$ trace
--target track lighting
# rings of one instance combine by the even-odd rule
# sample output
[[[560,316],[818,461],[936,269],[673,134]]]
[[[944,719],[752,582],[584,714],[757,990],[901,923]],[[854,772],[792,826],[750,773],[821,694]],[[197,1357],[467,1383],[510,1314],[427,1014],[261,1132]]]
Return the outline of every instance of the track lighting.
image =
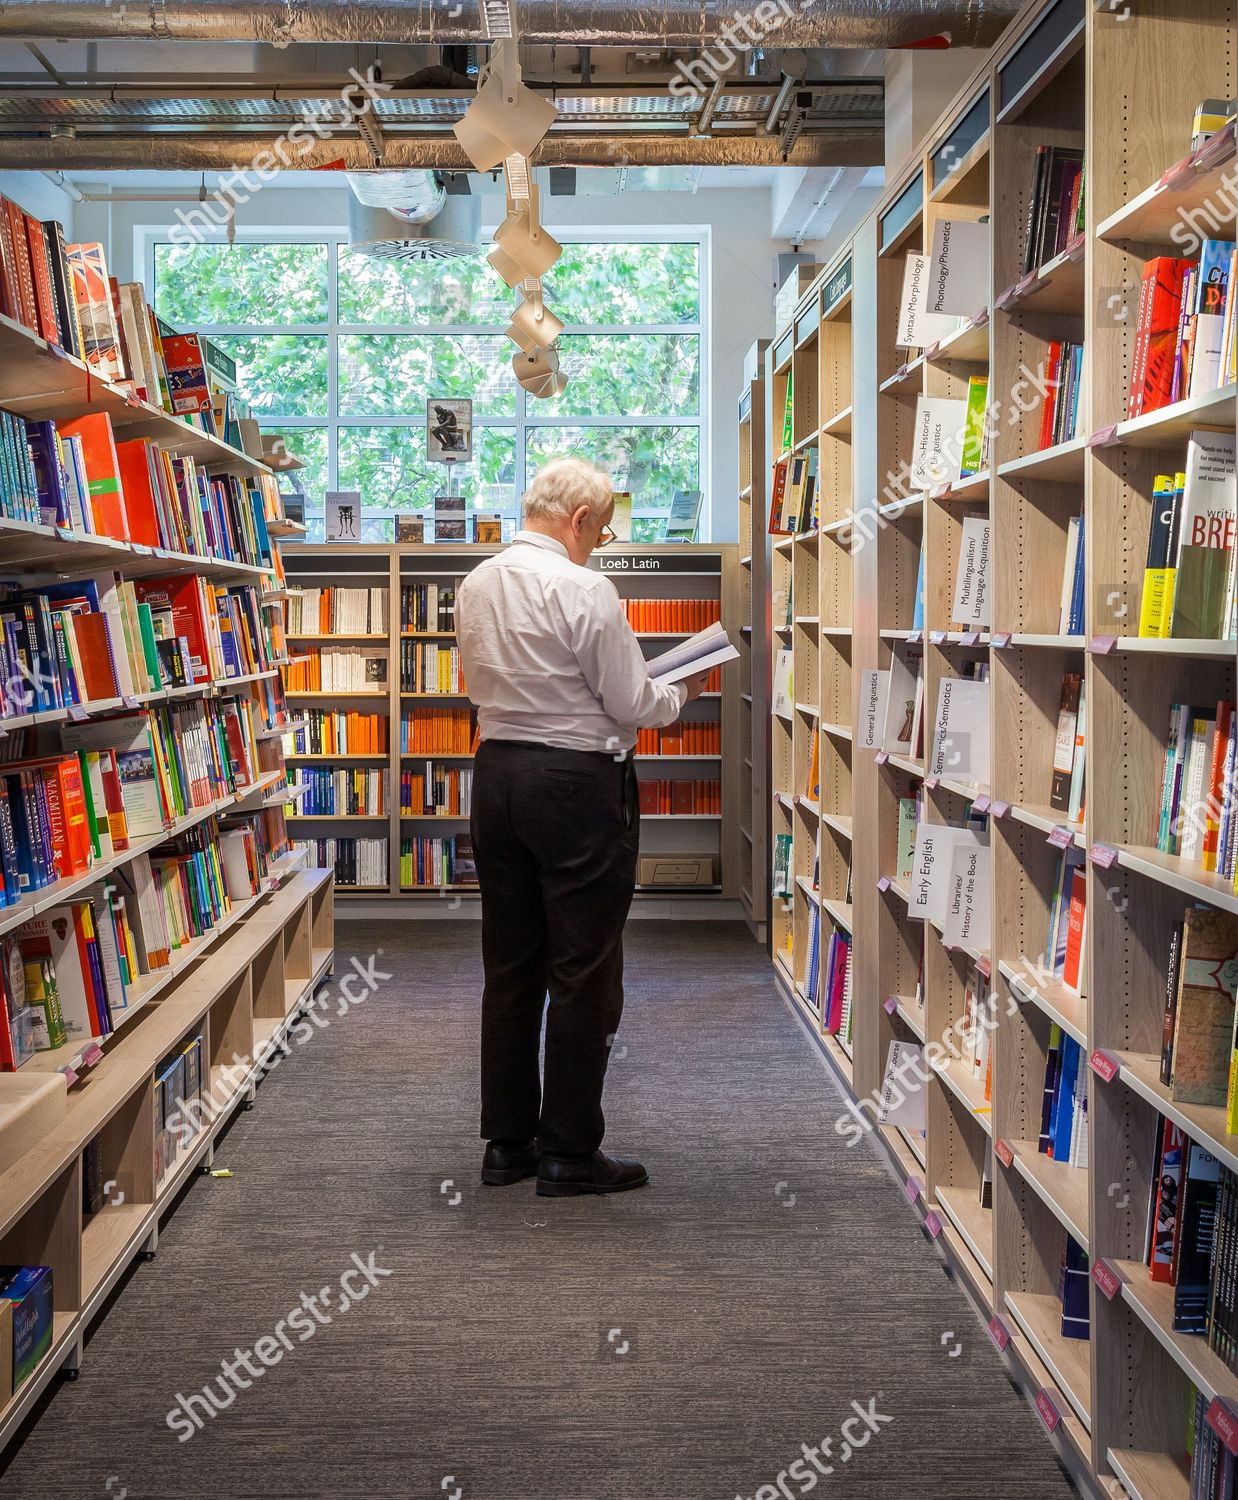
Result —
[[[529,353],[519,352],[513,357],[512,367],[520,386],[538,399],[546,399],[559,394],[566,388],[568,377],[560,371],[558,352],[552,348],[543,348]]]
[[[528,201],[523,205],[509,197],[507,217],[494,235],[497,250],[487,257],[509,287],[514,287],[518,281],[541,277],[556,263],[562,252],[562,246],[540,225],[540,202],[537,187],[531,185]]]
[[[528,156],[542,140],[557,114],[556,106],[533,92],[522,83],[515,39],[506,38],[495,41],[489,67],[473,101],[463,116],[453,127],[454,135],[478,171],[489,171],[512,155]]]
[[[525,283],[526,290],[512,315],[511,324],[505,332],[527,355],[549,347],[563,333],[564,323],[544,306],[539,282]]]

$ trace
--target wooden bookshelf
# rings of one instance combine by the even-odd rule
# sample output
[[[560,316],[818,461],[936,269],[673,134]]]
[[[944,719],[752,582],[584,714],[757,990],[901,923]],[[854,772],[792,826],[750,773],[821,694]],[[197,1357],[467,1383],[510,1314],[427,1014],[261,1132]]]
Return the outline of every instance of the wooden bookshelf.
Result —
[[[462,752],[401,753],[401,716],[438,708],[469,709],[467,693],[409,692],[401,687],[400,662],[403,642],[416,639],[449,648],[455,638],[451,631],[410,631],[401,628],[401,588],[419,583],[453,584],[498,547],[466,544],[299,544],[282,548],[290,588],[331,585],[386,589],[388,631],[380,636],[326,635],[299,638],[315,648],[362,647],[386,658],[386,685],[378,689],[287,694],[295,704],[328,704],[334,700],[367,713],[386,714],[388,727],[386,752],[307,756],[288,745],[288,761],[317,769],[353,765],[387,772],[387,813],[380,816],[305,814],[288,820],[299,838],[383,838],[388,846],[384,883],[335,887],[340,897],[391,898],[393,903],[434,916],[432,898],[447,890],[470,898],[477,887],[400,884],[401,838],[467,836],[468,817],[401,813],[400,769],[428,759],[467,768],[473,756]],[[741,693],[750,691],[740,669],[751,668],[751,652],[722,669],[722,693],[707,693],[684,710],[684,721],[720,721],[720,750],[706,755],[637,755],[637,773],[658,779],[721,780],[721,814],[642,814],[641,854],[709,857],[713,877],[707,887],[639,886],[637,900],[727,900],[739,907],[747,886],[744,862],[749,848],[743,829],[740,791],[755,756],[741,714],[751,711]],[[748,640],[740,630],[743,590],[739,545],[615,545],[595,553],[589,565],[610,576],[622,597],[718,600],[722,621],[734,639]],[[677,632],[637,632],[646,655],[655,656],[681,636]]]
[[[769,923],[769,880],[770,842],[768,804],[770,655],[767,613],[770,549],[767,531],[768,491],[765,402],[765,354],[769,341],[759,340],[748,353],[738,408],[739,497],[738,502],[738,636],[739,745],[743,760],[738,777],[740,844],[738,854],[740,897],[748,923],[758,941],[765,942]]]
[[[9,1144],[0,1176],[0,1244],[7,1264],[48,1265],[53,1271],[54,1314],[51,1347],[0,1412],[0,1450],[15,1437],[53,1378],[80,1365],[90,1329],[137,1255],[156,1252],[161,1222],[192,1175],[210,1165],[216,1139],[241,1104],[252,1099],[282,1040],[332,968],[334,947],[332,882],[328,873],[303,871],[301,856],[291,849],[273,857],[255,894],[235,900],[216,924],[180,947],[167,965],[134,980],[113,1012],[110,1034],[38,1052],[15,1073],[0,1073],[0,1132],[11,1144],[17,1101],[30,1080],[41,1077],[63,1088],[63,1112],[35,1144],[15,1155]],[[107,412],[120,439],[146,437],[175,453],[191,455],[208,473],[254,476],[269,472],[262,463],[161,410],[127,395],[9,320],[0,318],[0,403],[25,417],[68,420],[89,412]],[[278,543],[262,565],[201,556],[0,518],[0,547],[9,577],[29,586],[106,569],[127,578],[193,573],[218,583],[249,583],[259,591],[264,607],[280,607]],[[217,816],[260,811],[298,793],[283,766],[258,771],[251,782],[96,860],[85,874],[59,879],[0,911],[0,934],[10,933],[25,920],[88,891],[141,856]],[[265,722],[264,693],[279,671],[275,668],[6,720],[0,726],[6,734],[32,730],[40,752],[52,750],[58,725],[192,698],[252,697],[256,741],[277,738],[288,724]],[[160,1067],[172,1052],[199,1035],[203,1041],[202,1113],[198,1128],[162,1179],[156,1180],[152,1095]],[[115,1191],[97,1214],[83,1212],[84,1155],[96,1145],[104,1179]],[[292,525],[275,521],[270,536],[292,534]]]
[[[994,1332],[1008,1370],[1036,1404],[1057,1451],[1087,1493],[1187,1500],[1186,1435],[1189,1385],[1238,1405],[1238,1380],[1202,1339],[1171,1333],[1170,1298],[1141,1265],[1157,1115],[1172,1119],[1234,1169],[1238,1151],[1221,1109],[1175,1103],[1158,1077],[1165,969],[1171,926],[1194,901],[1238,911],[1238,894],[1221,878],[1154,847],[1169,706],[1235,696],[1233,642],[1139,640],[1137,626],[1154,474],[1181,467],[1193,428],[1234,429],[1233,387],[1126,420],[1141,266],[1152,254],[1180,252],[1173,233],[1184,211],[1220,206],[1212,233],[1234,238],[1234,155],[1201,171],[1167,171],[1187,155],[1195,102],[1236,91],[1235,7],[1231,0],[1159,0],[1128,6],[1033,0],[963,87],[834,264],[850,259],[850,390],[830,396],[831,348],[823,271],[772,339],[767,360],[767,470],[782,450],[785,379],[794,373],[794,443],[804,444],[815,399],[823,504],[819,537],[777,540],[770,549],[768,650],[795,650],[795,713],[770,719],[771,828],[796,840],[791,897],[773,902],[773,973],[818,1041],[821,1023],[801,988],[805,914],[816,900],[853,932],[853,1055],[822,1042],[845,1089],[862,1100],[880,1086],[891,1042],[943,1041],[960,1017],[969,965],[990,970],[996,1009],[990,1093],[956,1061],[930,1070],[924,1133],[876,1130],[925,1222]],[[928,721],[940,681],[970,661],[988,666],[993,751],[987,778],[973,785],[930,775],[918,755],[875,755],[857,743],[857,675],[911,651],[923,655]],[[918,795],[928,822],[960,824],[976,797],[990,798],[992,951],[947,950],[936,927],[908,919],[908,886],[895,877],[899,799]],[[939,220],[985,217],[992,223],[992,273],[962,331],[921,354],[894,346],[905,255],[929,250]],[[927,493],[908,493],[890,480],[910,458],[917,395],[963,395],[968,373],[987,371],[998,412],[986,471]],[[1037,1149],[1046,1055],[1053,1026],[1114,1064],[1087,1075],[1090,1166],[1053,1161]],[[1086,231],[1028,276],[1021,265],[1037,148],[1047,144],[1084,150]],[[1050,837],[1101,854],[1088,862],[1088,948],[1082,997],[1040,970],[1059,858]],[[823,840],[856,828],[850,907],[812,888],[807,854],[819,813],[802,799],[803,747],[813,724],[847,762],[846,808],[823,781],[819,823]],[[1057,338],[1083,342],[1085,379],[1075,437],[1041,450],[1039,394],[1022,407],[1009,396]],[[1088,694],[1088,795],[1081,825],[1048,804],[1062,675],[1082,674]],[[965,636],[950,618],[964,517],[991,519],[991,628]],[[1112,1300],[1092,1284],[1090,1340],[1062,1337],[1057,1278],[1066,1233],[1118,1276]],[[1086,539],[1085,630],[1060,634],[1059,605],[1069,519],[1083,514]],[[920,548],[928,577],[922,626],[912,623]],[[826,445],[852,443],[845,476]],[[979,1195],[987,1162],[993,1179],[991,1207]],[[815,337],[815,381],[800,380]]]

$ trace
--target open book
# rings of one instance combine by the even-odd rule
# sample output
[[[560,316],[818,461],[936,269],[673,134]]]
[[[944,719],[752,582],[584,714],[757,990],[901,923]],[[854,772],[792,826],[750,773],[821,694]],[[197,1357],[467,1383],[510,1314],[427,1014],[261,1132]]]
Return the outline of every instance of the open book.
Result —
[[[728,661],[738,658],[739,652],[731,643],[722,624],[717,622],[647,662],[649,677],[661,682],[674,683]]]

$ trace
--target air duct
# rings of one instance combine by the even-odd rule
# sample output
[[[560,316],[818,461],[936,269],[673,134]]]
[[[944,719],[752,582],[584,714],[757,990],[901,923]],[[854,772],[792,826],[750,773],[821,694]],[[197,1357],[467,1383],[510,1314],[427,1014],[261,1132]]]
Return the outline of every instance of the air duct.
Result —
[[[1021,0],[838,0],[826,7],[769,4],[769,0],[740,0],[726,7],[706,7],[697,0],[665,0],[635,6],[623,0],[519,0],[519,31],[522,42],[564,43],[576,46],[708,46],[716,40],[743,48],[746,26],[769,48],[889,48],[922,42],[935,34],[948,33],[954,47],[989,46],[1020,9]],[[192,39],[287,45],[297,42],[387,44],[476,42],[489,35],[475,0],[461,7],[441,5],[439,0],[346,4],[334,0],[159,0],[149,5],[116,5],[113,0],[6,0],[0,7],[0,37],[27,39]]]
[[[430,261],[454,259],[479,253],[480,201],[472,196],[443,194],[438,212],[417,222],[395,217],[387,209],[362,203],[355,195],[349,199],[349,252],[377,259],[411,261]]]
[[[381,209],[409,224],[421,224],[435,217],[442,209],[446,200],[446,192],[436,173],[429,170],[376,170],[369,171],[348,171],[345,175],[357,200],[368,207]]]

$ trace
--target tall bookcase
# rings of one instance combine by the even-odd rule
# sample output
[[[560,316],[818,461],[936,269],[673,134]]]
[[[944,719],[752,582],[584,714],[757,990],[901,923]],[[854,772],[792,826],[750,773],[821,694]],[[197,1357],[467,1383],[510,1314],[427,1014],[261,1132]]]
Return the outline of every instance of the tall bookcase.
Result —
[[[77,1372],[88,1333],[137,1255],[155,1253],[160,1225],[193,1175],[210,1165],[216,1140],[239,1108],[255,1099],[257,1083],[284,1047],[290,1028],[333,967],[333,885],[327,872],[305,871],[295,850],[274,859],[253,897],[235,900],[218,922],[178,948],[168,965],[134,978],[106,1036],[37,1052],[15,1072],[0,1072],[0,1255],[4,1264],[48,1266],[53,1274],[53,1321],[50,1346],[29,1375],[0,1407],[0,1451],[10,1442],[60,1370]],[[172,454],[189,455],[210,474],[256,475],[267,472],[257,460],[107,382],[77,360],[6,318],[0,318],[0,407],[29,419],[68,421],[90,413],[108,413],[118,439],[148,438]],[[56,526],[0,517],[0,577],[22,588],[110,573],[127,578],[197,574],[219,584],[247,583],[261,590],[266,607],[279,608],[278,557],[266,566],[185,554]],[[230,813],[254,812],[290,797],[285,768],[277,765],[244,787],[96,860],[83,874],[62,877],[0,909],[0,937],[10,936],[24,922],[96,887],[142,854],[156,854],[168,839]],[[25,730],[39,736],[39,752],[53,749],[59,724],[133,714],[189,698],[252,697],[257,740],[279,739],[285,722],[266,717],[267,688],[280,670],[276,666],[250,677],[226,678],[0,719],[0,739],[8,749]],[[156,1112],[163,1061],[200,1035],[202,1106],[196,1132],[162,1176],[156,1173]],[[84,1183],[95,1162],[109,1193],[97,1212],[84,1208]],[[268,527],[273,538],[297,533],[297,525],[277,518]]]
[[[769,544],[766,529],[768,463],[765,444],[765,353],[769,342],[761,339],[749,350],[738,408],[739,499],[738,504],[739,590],[739,629],[736,641],[741,657],[738,674],[740,741],[744,769],[738,779],[740,836],[739,863],[740,897],[747,922],[758,941],[765,942],[769,917],[769,821],[767,813],[770,673],[768,599]]]
[[[1188,212],[1212,210],[1211,234],[1235,239],[1233,142],[1210,167],[1184,168],[1196,101],[1234,96],[1237,62],[1234,0],[1154,0],[1136,5],[1035,0],[948,107],[840,258],[814,281],[770,346],[767,413],[769,461],[781,454],[786,379],[793,381],[793,446],[819,444],[821,534],[773,543],[769,647],[795,650],[795,715],[771,718],[772,827],[795,838],[794,895],[773,903],[773,970],[816,1039],[821,1020],[803,989],[802,944],[814,900],[829,912],[831,865],[824,833],[833,790],[822,759],[822,894],[806,879],[818,812],[804,803],[802,751],[814,713],[845,728],[846,788],[854,827],[852,1056],[826,1038],[822,1048],[855,1101],[879,1089],[891,1044],[943,1041],[962,1017],[969,970],[989,976],[996,1001],[990,1088],[950,1057],[929,1069],[924,1135],[882,1126],[876,1132],[932,1236],[985,1316],[1009,1369],[1033,1400],[1057,1452],[1092,1493],[1187,1500],[1188,1389],[1238,1412],[1238,1379],[1201,1338],[1172,1331],[1173,1298],[1142,1264],[1158,1116],[1171,1120],[1233,1170],[1238,1139],[1224,1130],[1224,1110],[1174,1102],[1158,1071],[1171,928],[1192,902],[1236,912],[1238,894],[1220,878],[1155,849],[1166,728],[1174,702],[1212,703],[1235,695],[1235,643],[1137,638],[1153,476],[1182,468],[1191,429],[1234,430],[1234,387],[1125,421],[1142,264],[1153,255],[1180,253],[1174,229]],[[922,664],[929,721],[941,681],[974,663],[988,668],[993,748],[987,777],[971,784],[930,772],[923,759],[858,749],[859,681],[898,658]],[[929,824],[985,817],[991,856],[992,948],[947,948],[937,927],[908,917],[909,888],[895,873],[900,799],[917,798]],[[894,343],[906,254],[928,251],[939,220],[986,219],[992,224],[992,277],[960,331],[912,359]],[[986,470],[946,486],[914,493],[898,478],[911,458],[916,397],[964,395],[970,374],[987,374],[996,412]],[[1086,160],[1086,228],[1051,260],[1024,275],[1023,250],[1038,146],[1078,147]],[[1036,1149],[1052,1026],[1083,1048],[1090,1165],[1073,1167]],[[1086,856],[1088,928],[1082,997],[1045,974],[1043,954],[1061,851],[1072,846]],[[1049,803],[1062,677],[1079,673],[1087,690],[1087,802],[1077,825]],[[1085,377],[1075,438],[1041,450],[1039,373],[1051,340],[1083,341]],[[960,633],[951,618],[964,518],[991,522],[991,629]],[[830,428],[828,285],[844,259],[852,266],[850,409]],[[1067,1233],[1090,1256],[1090,1339],[1060,1333],[1059,1262]],[[1059,607],[1070,520],[1084,516],[1086,621],[1079,635],[1060,634]],[[915,616],[920,549],[926,574],[922,623]],[[826,450],[845,420],[852,449]]]
[[[301,816],[289,821],[296,839],[327,839],[358,836],[387,839],[387,875],[384,883],[352,888],[336,883],[340,899],[395,898],[416,904],[450,895],[462,905],[475,899],[475,886],[411,886],[400,879],[400,842],[414,838],[468,836],[468,817],[400,815],[400,771],[427,760],[467,769],[472,752],[401,754],[401,722],[443,707],[471,708],[466,694],[416,694],[401,689],[400,648],[412,633],[401,631],[401,589],[421,583],[452,587],[497,547],[442,542],[437,544],[304,544],[284,549],[290,588],[338,585],[387,589],[387,631],[380,637],[290,635],[290,652],[360,644],[387,659],[386,683],[353,693],[288,691],[288,700],[299,713],[316,707],[351,708],[388,716],[387,750],[380,755],[310,757],[289,746],[290,765],[363,765],[387,771],[387,812],[363,817]],[[647,915],[685,914],[699,901],[725,900],[739,905],[742,885],[740,788],[747,756],[740,716],[740,661],[721,668],[720,686],[685,708],[683,722],[713,726],[715,748],[693,753],[638,751],[635,762],[641,780],[720,781],[721,813],[642,812],[641,856],[658,856],[665,864],[707,861],[709,879],[684,884],[642,881],[636,893]],[[738,634],[742,592],[737,545],[614,545],[595,553],[589,564],[612,578],[625,601],[713,600],[729,633]],[[648,656],[664,651],[691,631],[636,630]],[[424,632],[424,638],[451,647],[452,630]]]

